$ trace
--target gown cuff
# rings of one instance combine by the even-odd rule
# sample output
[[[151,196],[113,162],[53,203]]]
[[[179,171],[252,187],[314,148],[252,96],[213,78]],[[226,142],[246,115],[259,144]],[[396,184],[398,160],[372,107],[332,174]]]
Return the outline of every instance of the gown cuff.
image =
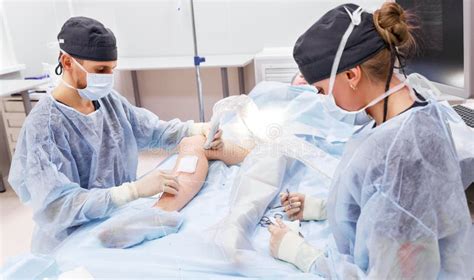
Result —
[[[191,123],[190,126],[188,136],[204,135],[204,129],[205,123]]]
[[[133,182],[129,183],[125,183],[120,186],[111,188],[110,191],[111,199],[114,204],[118,207],[119,207],[131,201],[135,200],[139,198],[138,192]]]
[[[322,251],[317,249],[305,242],[303,238],[293,231],[290,231],[286,233],[281,242],[278,251],[278,258],[282,260],[293,264],[297,267],[304,272],[309,272],[310,268],[317,258],[323,255]]]
[[[305,197],[303,213],[303,220],[325,220],[327,217],[326,204],[326,200],[324,199],[314,197],[307,195]]]

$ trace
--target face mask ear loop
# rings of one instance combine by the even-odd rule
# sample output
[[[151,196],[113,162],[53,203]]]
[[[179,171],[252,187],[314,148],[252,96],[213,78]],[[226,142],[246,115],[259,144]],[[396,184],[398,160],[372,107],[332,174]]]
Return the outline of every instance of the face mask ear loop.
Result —
[[[404,79],[401,78],[403,77],[399,74],[397,74],[397,79],[398,77],[400,81],[404,81],[409,90],[410,95],[413,100],[417,102],[423,102],[423,100],[421,100],[415,92],[413,88],[408,82],[408,75],[406,74],[405,67],[405,61],[404,63],[405,58],[401,55],[397,48],[395,48],[396,52],[397,59],[399,63],[399,69],[401,70]]]
[[[419,102],[424,102],[424,100],[420,99],[416,93],[415,94],[414,88],[409,81],[409,76],[405,77],[401,74],[399,73],[395,73],[395,75],[401,82],[405,84],[405,85],[409,90],[410,97],[415,101],[421,103]]]
[[[58,64],[55,69],[55,74],[59,76],[60,75],[63,73],[63,67],[61,63],[62,52],[64,52],[60,50],[59,56],[58,59]]]
[[[406,78],[405,83],[409,90],[410,97],[415,101],[419,103],[424,101],[419,98],[415,92],[413,88],[408,82],[408,76],[407,79]]]
[[[90,73],[75,59],[75,58],[66,52],[64,50],[60,49],[61,52],[70,56],[74,63],[83,71],[88,74]]]
[[[55,74],[59,76],[62,74],[63,70],[61,62],[59,62],[55,69]]]
[[[402,59],[405,59],[399,54],[401,53],[399,53],[397,48],[395,48],[395,52],[396,56],[397,59],[399,64],[399,68],[401,71],[404,77],[407,78],[407,75],[405,69],[405,65],[403,61],[402,63]]]
[[[333,95],[333,91],[335,80],[335,76],[336,76],[339,65],[346,43],[355,26],[359,25],[361,21],[361,15],[363,11],[361,7],[357,8],[352,14],[346,7],[344,7],[346,11],[351,19],[351,22],[349,26],[343,36],[340,43],[332,66],[329,84],[329,88],[328,95],[331,96]]]

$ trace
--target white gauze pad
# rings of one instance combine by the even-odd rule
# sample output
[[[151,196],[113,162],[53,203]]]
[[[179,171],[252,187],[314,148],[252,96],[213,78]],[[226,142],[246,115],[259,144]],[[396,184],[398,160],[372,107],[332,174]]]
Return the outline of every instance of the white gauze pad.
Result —
[[[184,156],[184,157],[180,159],[178,169],[177,167],[177,172],[191,173],[191,174],[195,172],[197,165],[198,161],[198,157],[196,156]]]

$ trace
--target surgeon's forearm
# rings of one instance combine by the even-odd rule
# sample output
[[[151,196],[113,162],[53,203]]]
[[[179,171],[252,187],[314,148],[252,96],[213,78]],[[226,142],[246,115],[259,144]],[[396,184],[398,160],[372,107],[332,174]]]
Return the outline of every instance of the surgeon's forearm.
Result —
[[[292,231],[286,233],[281,242],[278,249],[278,258],[289,263],[293,264],[301,270],[306,273],[310,271],[312,267],[318,258],[324,257],[323,251],[315,248],[306,242],[305,242],[303,238],[296,233]]]
[[[107,217],[117,206],[112,201],[108,189],[95,189],[87,190],[77,187],[77,191],[76,189],[57,199],[45,206],[41,211],[35,212],[35,221],[40,224],[44,225],[45,229],[54,232],[65,230],[68,228],[81,225],[90,221]]]
[[[383,236],[370,236],[375,244],[368,245],[369,253],[368,260],[377,260],[368,262],[372,264],[367,271],[369,278],[376,279],[385,279],[389,278],[400,279],[436,279],[440,270],[441,257],[439,252],[440,248],[437,239],[428,237],[414,241],[408,241],[396,240]],[[445,271],[446,273],[455,275],[461,271]],[[454,269],[458,266],[453,265]]]
[[[326,278],[357,279],[436,279],[440,268],[440,260],[439,249],[436,241],[421,242],[410,242],[400,243],[396,240],[390,240],[386,237],[382,237],[375,244],[374,248],[370,249],[368,259],[371,266],[365,271],[355,264],[344,258],[330,258],[323,256],[316,258],[309,269],[310,273],[319,275]],[[444,271],[451,275],[456,275],[461,271]],[[336,272],[332,268],[337,268]],[[333,262],[337,259],[337,263]]]
[[[181,140],[188,136],[190,130],[192,125],[192,121],[182,122],[178,119],[174,119],[169,121],[163,121],[159,120],[153,127],[149,128],[150,132],[151,135],[145,138],[147,142],[145,145],[139,145],[140,149],[163,149],[168,151],[176,148],[179,144]],[[143,140],[138,139],[140,144]]]

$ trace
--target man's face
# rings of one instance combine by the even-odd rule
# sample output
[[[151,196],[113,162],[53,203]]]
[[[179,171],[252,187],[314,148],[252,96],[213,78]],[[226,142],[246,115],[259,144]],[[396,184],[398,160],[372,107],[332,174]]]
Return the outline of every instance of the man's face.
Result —
[[[63,55],[61,59],[64,70],[69,72],[73,81],[75,82],[77,88],[82,89],[87,86],[87,75],[86,70],[88,73],[107,74],[111,74],[117,65],[117,61],[96,61],[77,59],[76,60],[84,69],[84,70],[78,65],[74,62],[72,57],[68,55]]]
[[[111,74],[116,66],[118,61],[106,61],[106,62],[86,60],[82,60],[82,62],[78,61],[88,73],[107,74]],[[87,75],[77,64],[73,63],[73,66],[75,69],[77,87],[81,89],[87,87]]]

